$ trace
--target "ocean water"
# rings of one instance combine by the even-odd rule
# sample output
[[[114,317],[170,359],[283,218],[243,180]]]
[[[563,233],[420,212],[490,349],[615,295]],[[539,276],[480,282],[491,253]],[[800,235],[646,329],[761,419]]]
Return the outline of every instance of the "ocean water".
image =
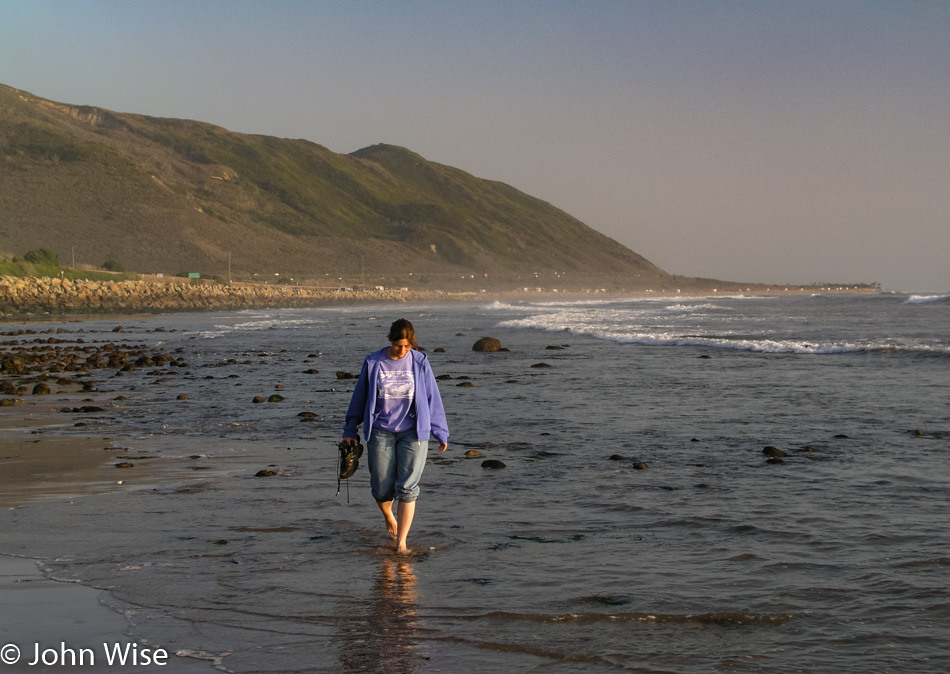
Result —
[[[608,299],[187,314],[62,324],[85,339],[154,345],[185,359],[190,367],[100,375],[95,399],[108,402],[106,411],[46,429],[43,433],[105,436],[136,463],[119,486],[106,466],[101,493],[34,503],[0,513],[0,552],[40,557],[49,576],[109,589],[108,603],[128,617],[133,638],[235,672],[945,672],[950,664],[950,301],[946,296],[870,295]],[[370,496],[365,466],[337,493],[336,444],[353,383],[336,372],[358,373],[364,354],[384,345],[388,324],[400,316],[412,319],[440,382],[451,431],[449,451],[430,454],[406,560],[387,553],[385,527]],[[509,351],[485,355],[470,349],[479,336],[496,336]],[[138,466],[175,466],[163,480],[137,481]],[[785,452],[780,462],[768,462],[766,445]],[[482,459],[501,459],[504,470],[482,468]],[[281,402],[252,403],[277,392]]]

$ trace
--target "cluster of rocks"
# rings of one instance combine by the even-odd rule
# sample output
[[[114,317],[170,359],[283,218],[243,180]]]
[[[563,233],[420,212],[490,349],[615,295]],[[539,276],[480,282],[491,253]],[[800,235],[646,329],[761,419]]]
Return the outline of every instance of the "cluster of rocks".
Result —
[[[256,396],[252,399],[252,403],[257,404],[264,403],[265,401],[271,403],[282,402],[284,399],[284,397],[278,394],[273,394],[266,398],[260,396]]]
[[[53,392],[52,385],[79,391],[95,391],[96,382],[88,378],[94,373],[113,369],[117,375],[140,368],[161,366],[187,368],[188,364],[181,355],[177,356],[142,345],[115,343],[87,343],[82,336],[61,337],[66,330],[60,328],[46,331],[22,330],[0,334],[5,340],[0,342],[0,396],[48,395]],[[7,406],[22,402],[22,398],[3,398],[0,405]],[[63,411],[82,412],[90,411],[87,407],[70,408]]]
[[[785,464],[784,458],[789,457],[789,453],[774,446],[765,446],[761,451],[766,458],[766,463],[771,464]],[[795,449],[795,451],[803,453],[814,453],[818,451],[813,445],[804,445]],[[837,434],[832,437],[837,440],[846,440],[851,438],[847,435],[843,434]]]
[[[408,291],[392,290],[345,292],[312,287],[263,284],[222,284],[206,282],[152,282],[141,280],[109,281],[72,280],[68,279],[0,276],[0,312],[12,314],[54,312],[107,312],[197,310],[304,306],[365,300],[374,301],[398,301],[408,299]]]

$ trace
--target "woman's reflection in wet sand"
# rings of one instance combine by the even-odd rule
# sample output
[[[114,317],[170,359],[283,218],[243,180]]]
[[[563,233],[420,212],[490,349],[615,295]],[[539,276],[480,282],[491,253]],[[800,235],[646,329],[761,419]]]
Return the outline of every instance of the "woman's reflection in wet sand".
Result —
[[[417,580],[410,558],[393,555],[388,555],[379,561],[379,571],[368,607],[368,613],[363,620],[357,619],[343,631],[344,640],[341,646],[340,661],[346,672],[402,674],[411,674],[427,663],[428,659],[417,651],[419,626],[416,618]]]

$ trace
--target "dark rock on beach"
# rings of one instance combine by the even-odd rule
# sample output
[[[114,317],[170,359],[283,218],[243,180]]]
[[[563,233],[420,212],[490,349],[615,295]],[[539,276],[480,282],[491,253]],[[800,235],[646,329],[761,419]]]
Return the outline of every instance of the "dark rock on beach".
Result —
[[[355,379],[359,376],[348,372],[342,371],[336,371],[336,378],[340,380],[351,379]]]
[[[778,458],[787,456],[786,453],[772,446],[767,446],[763,448],[762,453],[769,457]]]
[[[477,458],[482,456],[482,453],[478,450],[470,449],[465,452],[464,456],[467,458]]]
[[[270,469],[264,469],[259,471],[254,475],[257,477],[265,477],[274,476],[278,474]]]
[[[483,337],[475,342],[472,348],[473,351],[480,352],[496,352],[502,349],[500,340],[490,337]]]
[[[533,364],[529,367],[539,369],[549,368],[553,367],[553,366],[547,363],[541,362]]]
[[[492,459],[488,459],[481,462],[481,467],[485,468],[498,469],[502,469],[507,467],[505,463],[499,460]]]

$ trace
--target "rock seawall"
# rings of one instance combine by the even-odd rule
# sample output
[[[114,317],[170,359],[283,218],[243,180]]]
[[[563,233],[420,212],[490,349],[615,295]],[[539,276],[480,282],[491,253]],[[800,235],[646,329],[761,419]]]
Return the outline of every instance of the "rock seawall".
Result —
[[[222,284],[206,282],[151,282],[142,280],[98,281],[2,276],[0,280],[0,314],[147,312],[194,310],[218,310],[242,308],[297,307],[364,302],[388,302],[412,299],[439,299],[442,294],[396,290],[366,291],[343,291],[312,287],[257,284]]]

